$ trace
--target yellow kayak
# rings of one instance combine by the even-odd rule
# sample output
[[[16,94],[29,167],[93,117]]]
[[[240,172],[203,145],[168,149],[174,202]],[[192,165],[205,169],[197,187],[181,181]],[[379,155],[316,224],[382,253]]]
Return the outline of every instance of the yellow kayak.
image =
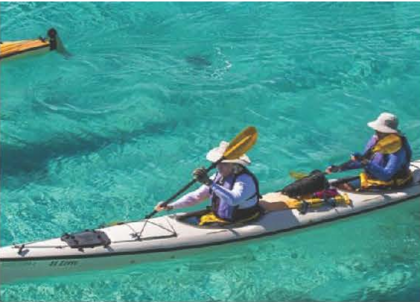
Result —
[[[20,58],[28,55],[43,54],[57,49],[57,46],[59,41],[56,29],[50,29],[47,34],[46,38],[41,37],[37,39],[5,42],[0,42],[0,61],[13,58]]]

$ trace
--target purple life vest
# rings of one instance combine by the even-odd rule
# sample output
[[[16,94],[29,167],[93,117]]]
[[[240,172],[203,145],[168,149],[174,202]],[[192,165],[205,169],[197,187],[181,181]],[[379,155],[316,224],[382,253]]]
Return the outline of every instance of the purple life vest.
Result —
[[[218,217],[225,220],[233,221],[239,218],[243,218],[241,214],[251,214],[258,210],[258,202],[253,206],[249,208],[243,209],[239,209],[239,206],[231,206],[226,202],[222,200],[210,188],[210,197],[212,202],[211,207],[214,214]],[[250,197],[245,200],[250,200],[256,196],[260,197],[258,182],[255,176],[247,170],[242,173],[237,175],[231,175],[224,179],[218,172],[213,181],[217,184],[222,186],[227,189],[232,190],[238,176],[245,174],[249,175],[253,180],[255,184],[256,188],[256,192]]]

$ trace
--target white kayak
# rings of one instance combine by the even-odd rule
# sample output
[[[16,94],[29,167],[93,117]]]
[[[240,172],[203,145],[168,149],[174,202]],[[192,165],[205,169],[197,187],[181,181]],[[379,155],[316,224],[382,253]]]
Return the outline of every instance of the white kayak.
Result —
[[[347,193],[351,201],[351,206],[341,206],[333,207],[326,205],[321,208],[310,210],[304,214],[294,209],[290,209],[266,213],[257,220],[245,225],[234,225],[222,227],[203,227],[191,225],[179,220],[183,213],[168,215],[135,222],[129,222],[103,228],[99,228],[85,233],[83,238],[86,242],[70,235],[48,240],[9,246],[0,248],[0,277],[2,283],[29,278],[60,275],[77,272],[109,269],[146,262],[178,257],[182,255],[216,247],[221,245],[232,244],[268,236],[278,235],[282,233],[344,218],[400,203],[420,196],[420,159],[410,165],[414,175],[413,183],[405,188],[397,191],[392,191],[357,193]]]

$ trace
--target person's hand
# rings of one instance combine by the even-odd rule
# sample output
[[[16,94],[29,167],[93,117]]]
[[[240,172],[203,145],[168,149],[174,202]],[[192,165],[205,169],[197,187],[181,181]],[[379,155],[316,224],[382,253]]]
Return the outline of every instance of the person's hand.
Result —
[[[338,166],[332,165],[328,167],[325,171],[326,174],[337,173],[335,172],[340,172],[340,167]]]
[[[196,169],[193,172],[194,179],[195,179],[199,182],[206,185],[210,185],[212,181],[210,179],[205,168],[203,167]]]
[[[352,154],[351,155],[351,160],[354,161],[360,161],[360,160],[362,156],[363,155],[357,152]]]
[[[160,212],[164,210],[172,210],[173,208],[172,206],[168,205],[164,205],[164,201],[160,201],[155,207],[154,209],[156,212]]]
[[[369,160],[367,159],[362,159],[361,162],[362,165],[364,166],[368,164],[369,162]]]

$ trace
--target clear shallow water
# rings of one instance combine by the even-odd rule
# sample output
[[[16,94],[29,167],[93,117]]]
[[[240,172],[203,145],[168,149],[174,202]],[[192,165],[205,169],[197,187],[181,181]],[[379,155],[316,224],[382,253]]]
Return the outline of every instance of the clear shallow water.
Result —
[[[361,148],[372,132],[364,125],[384,110],[397,113],[418,159],[420,151],[419,87],[420,73],[420,4],[414,3],[21,3],[0,3],[1,41],[37,37],[52,26],[57,28],[73,56],[69,61],[56,54],[1,64],[1,212],[0,241],[2,245],[59,236],[66,231],[96,226],[104,222],[141,218],[159,200],[168,197],[187,181],[192,169],[205,164],[204,153],[223,139],[228,140],[247,125],[255,125],[260,132],[259,142],[249,154],[253,161],[253,170],[259,176],[263,193],[278,189],[289,182],[288,170],[308,171],[345,160],[350,152]],[[155,300],[164,301],[253,300],[420,301],[419,250],[420,210],[416,201],[345,221],[264,241],[234,247],[173,261],[142,265],[111,272],[97,272],[79,276],[41,280],[1,286],[1,301],[132,301]]]

